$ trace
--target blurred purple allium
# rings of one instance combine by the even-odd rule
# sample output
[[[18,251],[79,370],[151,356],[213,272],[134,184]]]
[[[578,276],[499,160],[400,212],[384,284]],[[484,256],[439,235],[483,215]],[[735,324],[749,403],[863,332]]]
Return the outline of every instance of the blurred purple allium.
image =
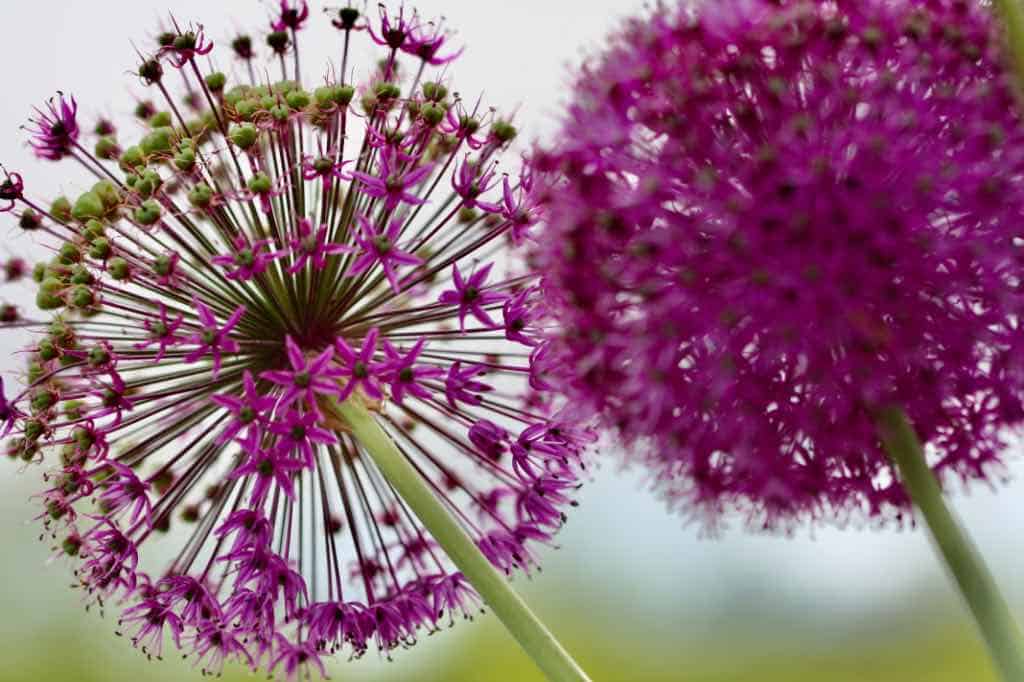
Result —
[[[213,674],[231,659],[288,677],[323,671],[320,655],[339,650],[358,657],[373,645],[386,654],[477,610],[480,600],[336,415],[330,400],[361,401],[498,569],[531,569],[537,547],[551,542],[575,491],[580,456],[590,434],[559,415],[560,400],[534,383],[532,345],[546,323],[535,272],[520,267],[506,252],[540,217],[529,182],[508,176],[503,185],[516,216],[485,214],[474,207],[499,206],[502,196],[491,173],[516,131],[489,111],[461,106],[437,53],[448,34],[408,10],[370,20],[365,42],[383,41],[382,58],[356,87],[348,66],[334,66],[312,91],[299,86],[295,35],[309,18],[306,2],[281,2],[272,27],[289,35],[271,40],[270,65],[255,69],[251,38],[240,36],[231,46],[248,74],[280,68],[282,80],[232,83],[224,73],[207,71],[198,58],[214,49],[201,27],[163,32],[139,68],[140,83],[154,94],[135,110],[147,130],[134,145],[108,121],[95,128],[95,153],[80,139],[75,100],[63,97],[37,114],[30,144],[43,159],[73,158],[92,173],[78,198],[43,201],[13,172],[0,185],[0,208],[39,237],[45,260],[32,269],[41,314],[16,324],[6,307],[0,321],[32,333],[21,390],[0,389],[0,432],[14,431],[6,453],[46,467],[41,516],[57,553],[77,562],[76,581],[88,600],[125,606],[119,629],[148,655],[159,656],[168,639]],[[337,27],[344,32],[343,64],[363,22],[351,5],[338,11]],[[9,282],[30,271],[18,258],[3,267]],[[169,566],[154,558],[159,543],[177,545]],[[504,309],[510,332],[502,335],[494,318]],[[490,434],[486,453],[479,447],[481,429]],[[529,433],[529,450],[513,444]]]
[[[543,172],[549,225],[533,263],[547,274],[545,294],[562,326],[536,356],[540,385],[562,384],[582,413],[599,413],[633,445],[630,461],[644,462],[671,505],[712,523],[729,509],[740,509],[753,527],[784,528],[804,520],[897,519],[910,504],[876,437],[875,415],[880,407],[901,405],[928,446],[931,466],[946,479],[988,479],[1001,458],[1006,428],[1024,419],[1024,290],[1021,286],[1024,136],[989,6],[960,0],[775,3],[733,0],[659,9],[624,24],[608,50],[582,68],[559,137],[535,159]]]

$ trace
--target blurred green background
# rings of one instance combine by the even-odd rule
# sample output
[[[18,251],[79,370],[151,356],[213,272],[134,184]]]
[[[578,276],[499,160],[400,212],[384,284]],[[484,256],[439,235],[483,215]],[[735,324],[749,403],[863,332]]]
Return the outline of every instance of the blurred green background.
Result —
[[[828,682],[995,682],[983,649],[920,531],[828,529],[799,533],[792,538],[766,537],[731,528],[715,538],[700,538],[698,528],[683,527],[644,492],[636,475],[605,466],[593,479],[580,509],[561,536],[562,548],[548,553],[543,573],[515,581],[530,603],[597,682],[795,682],[817,680]],[[98,682],[198,680],[201,672],[167,645],[165,661],[149,661],[116,632],[117,607],[86,613],[61,561],[47,565],[49,542],[39,542],[37,524],[28,521],[29,483],[39,472],[31,470],[0,485],[0,513],[7,521],[0,530],[0,547],[5,548],[0,578],[0,682],[63,680]],[[543,678],[490,614],[427,637],[385,662],[372,651],[359,660],[332,659],[328,664],[332,679],[356,682],[540,682]],[[1000,551],[1018,544],[1020,516],[998,518],[1018,505],[1020,486],[1010,486],[998,496],[982,495],[958,500],[984,549],[988,549],[999,578],[1019,605],[1020,587],[1017,553]],[[253,679],[253,674],[238,667],[225,670],[225,680]],[[1007,546],[991,540],[1007,537]]]
[[[986,682],[994,679],[979,641],[920,530],[800,529],[791,539],[748,534],[737,520],[716,538],[701,538],[701,529],[671,515],[647,492],[642,476],[617,470],[613,453],[607,453],[559,541],[562,547],[543,556],[544,573],[516,580],[531,604],[598,682],[801,682]],[[0,0],[0,54],[3,58],[5,94],[0,109],[0,163],[22,172],[36,194],[80,188],[77,178],[31,161],[18,127],[57,88],[76,94],[85,121],[131,109],[139,89],[128,74],[137,64],[129,41],[144,45],[169,9],[182,21],[201,20],[214,40],[223,44],[236,28],[265,26],[272,1],[138,0],[132,3],[65,0],[31,3]],[[40,541],[31,494],[40,488],[40,469],[24,471],[5,461],[0,478],[0,682],[198,680],[200,672],[168,648],[166,661],[151,663],[115,634],[117,611],[84,613],[65,564],[46,565],[50,544]],[[555,129],[559,103],[567,97],[568,66],[579,62],[581,50],[595,51],[624,15],[638,10],[643,0],[522,0],[513,4],[458,0],[414,0],[423,15],[445,15],[468,51],[450,70],[468,99],[480,92],[503,112],[515,110],[526,143]],[[389,663],[369,653],[361,661],[329,663],[333,679],[355,682],[530,682],[542,678],[491,615],[424,639]],[[956,494],[956,505],[1014,604],[1024,607],[1024,485],[1018,482],[991,493]],[[337,36],[320,25],[304,35],[304,63],[310,73],[338,55]],[[0,254],[39,255],[31,241],[5,221],[0,223]],[[0,353],[0,370],[14,368],[20,343],[7,336]],[[248,671],[231,669],[226,679],[253,679]],[[323,23],[316,1],[312,23]]]

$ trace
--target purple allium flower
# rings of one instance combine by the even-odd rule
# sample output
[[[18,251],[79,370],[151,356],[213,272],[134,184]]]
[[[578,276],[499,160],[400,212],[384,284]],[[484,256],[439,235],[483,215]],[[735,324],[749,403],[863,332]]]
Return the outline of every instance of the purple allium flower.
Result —
[[[562,325],[533,362],[538,385],[564,384],[583,413],[598,412],[630,442],[672,504],[713,520],[728,509],[741,508],[755,527],[773,527],[808,518],[900,517],[910,503],[876,436],[876,411],[893,404],[904,409],[933,454],[932,467],[947,480],[989,478],[1004,449],[1002,429],[1024,421],[1020,267],[1024,259],[1019,229],[1024,197],[1016,180],[1024,166],[1024,133],[988,6],[956,0],[776,3],[734,0],[660,11],[628,23],[606,54],[583,69],[559,139],[537,162],[546,172],[550,230],[536,249],[535,264],[548,274],[545,294]]]
[[[306,0],[301,0],[293,6],[289,0],[279,0],[279,13],[278,18],[270,25],[274,31],[283,31],[287,30],[296,31],[301,29],[304,22],[308,19],[309,13],[309,8]]]
[[[322,224],[314,232],[312,220],[306,219],[301,219],[298,226],[298,235],[288,243],[292,251],[293,262],[286,271],[290,274],[294,274],[303,268],[308,261],[317,270],[323,270],[327,265],[327,257],[352,251],[341,244],[327,244],[328,225]]]
[[[353,5],[338,10],[340,59],[309,91],[301,86],[294,30],[313,31],[305,2],[282,2],[270,42],[283,77],[274,83],[253,62],[252,38],[238,37],[228,49],[246,62],[247,80],[208,70],[206,64],[222,62],[199,28],[165,30],[137,73],[153,95],[135,110],[144,130],[138,140],[125,137],[135,125],[110,125],[77,139],[73,100],[62,101],[31,131],[49,157],[73,156],[64,186],[78,189],[75,197],[44,200],[30,195],[15,174],[0,186],[0,207],[39,242],[43,262],[31,269],[43,315],[16,323],[33,331],[21,392],[0,398],[0,430],[9,430],[8,453],[46,468],[38,516],[89,599],[124,605],[119,627],[135,646],[156,657],[170,641],[207,673],[217,674],[231,660],[287,678],[320,674],[323,657],[338,650],[355,657],[376,646],[384,655],[477,610],[481,602],[438,543],[408,508],[333,406],[342,399],[361,402],[500,570],[529,569],[562,524],[587,441],[550,436],[557,427],[574,434],[586,427],[566,419],[559,396],[536,393],[550,358],[530,346],[547,325],[536,272],[508,253],[508,242],[538,216],[540,196],[530,186],[528,169],[503,192],[492,172],[512,139],[510,126],[462,109],[446,76],[445,32],[406,9],[372,22],[384,65],[371,64],[363,81],[350,84],[349,41],[374,45]],[[457,214],[465,200],[498,207],[481,230],[468,230]],[[501,262],[501,278],[482,262]],[[485,324],[463,328],[466,314]]]
[[[478,200],[479,196],[493,187],[496,183],[494,167],[492,166],[484,172],[477,163],[471,162],[467,155],[460,167],[458,172],[453,176],[452,183],[453,188],[462,200],[462,206],[466,208],[478,208],[486,212],[495,213],[499,212],[503,209],[499,204]]]
[[[390,394],[396,403],[402,404],[404,398],[407,393],[411,395],[425,399],[431,399],[433,392],[421,384],[424,379],[437,378],[445,373],[444,368],[417,362],[426,342],[426,338],[421,337],[407,353],[403,354],[385,339],[384,348],[387,359],[383,368],[383,379],[390,384]]]
[[[465,316],[470,312],[487,330],[501,327],[488,315],[487,306],[492,306],[505,300],[507,296],[497,291],[492,287],[485,288],[485,282],[494,264],[490,263],[471,274],[469,278],[464,278],[456,263],[452,268],[452,281],[454,289],[443,291],[438,300],[442,304],[449,306],[457,306],[457,313],[461,332],[465,330]]]
[[[441,22],[418,22],[412,26],[406,39],[401,46],[401,50],[406,53],[417,57],[427,64],[439,66],[449,63],[460,57],[464,50],[464,47],[443,56],[438,54],[444,44],[450,36],[446,33]]]
[[[72,148],[76,145],[80,130],[77,121],[77,103],[74,97],[65,98],[61,93],[56,104],[51,100],[47,102],[45,111],[36,108],[36,117],[31,121],[34,127],[30,144],[36,157],[53,161],[59,161],[69,154]]]
[[[359,275],[379,263],[393,292],[397,294],[401,289],[395,267],[403,265],[407,266],[418,265],[423,262],[419,257],[398,248],[396,241],[400,238],[403,221],[399,219],[393,220],[385,230],[377,230],[366,216],[358,215],[358,229],[353,236],[361,251],[359,258],[351,265],[350,274]]]
[[[270,239],[262,239],[251,243],[244,237],[239,236],[233,241],[232,250],[227,253],[215,255],[210,259],[212,263],[224,267],[227,271],[227,278],[242,281],[248,280],[263,273],[272,261],[283,256],[283,251],[269,251]]]
[[[217,320],[212,309],[200,300],[194,299],[194,305],[202,328],[190,337],[187,342],[199,346],[184,358],[187,363],[195,362],[208,355],[213,358],[213,370],[212,375],[215,379],[220,372],[222,364],[222,355],[237,353],[239,349],[238,344],[228,336],[239,322],[246,311],[245,305],[239,305],[231,314],[222,326],[218,326]]]
[[[377,339],[379,333],[376,328],[372,328],[363,339],[359,352],[352,349],[341,335],[335,339],[335,353],[340,361],[340,376],[349,377],[339,395],[339,399],[347,399],[357,388],[374,400],[381,400],[383,396],[381,384],[387,363],[383,361],[375,361]]]
[[[374,175],[359,171],[353,171],[352,176],[364,185],[363,191],[366,196],[384,199],[383,211],[389,213],[402,203],[416,205],[426,203],[416,192],[416,187],[432,174],[434,167],[430,162],[417,166],[404,162],[396,148],[390,146],[380,157],[378,165],[378,174]]]

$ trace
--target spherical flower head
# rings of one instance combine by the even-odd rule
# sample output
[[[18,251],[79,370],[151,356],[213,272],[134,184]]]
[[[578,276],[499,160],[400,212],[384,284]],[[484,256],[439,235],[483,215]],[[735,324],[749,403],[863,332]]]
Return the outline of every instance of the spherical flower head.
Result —
[[[0,308],[3,329],[27,328],[33,333],[19,390],[0,390],[0,429],[11,457],[46,468],[38,513],[57,554],[67,558],[88,601],[123,604],[120,631],[148,656],[161,656],[171,642],[206,673],[217,674],[232,661],[287,679],[322,675],[328,653],[358,657],[374,646],[385,655],[480,609],[481,601],[355,435],[339,404],[350,400],[365,409],[498,569],[531,571],[572,506],[587,441],[565,426],[560,396],[537,397],[536,343],[548,323],[536,272],[506,249],[541,212],[526,169],[499,185],[495,169],[509,147],[511,123],[462,107],[446,74],[445,31],[404,8],[366,20],[350,5],[338,11],[340,60],[304,89],[298,45],[314,27],[305,1],[274,2],[269,52],[254,55],[252,37],[218,48],[243,60],[247,80],[206,69],[222,60],[200,25],[170,22],[136,72],[152,95],[135,109],[136,123],[78,132],[75,99],[50,104],[31,131],[38,154],[76,169],[61,183],[78,193],[42,201],[13,173],[0,184],[0,203],[39,244],[42,262],[4,261],[4,280],[36,283],[39,313],[22,320],[16,308]],[[379,38],[381,61],[359,66],[349,56]],[[459,214],[491,210],[483,229],[469,229]],[[282,80],[268,82],[265,56]],[[140,139],[122,137],[142,125]]]
[[[656,484],[675,506],[710,520],[738,507],[755,527],[789,526],[798,519],[893,518],[910,504],[875,433],[879,409],[902,407],[928,447],[933,468],[947,480],[988,478],[1002,455],[1004,429],[1024,420],[1020,317],[1024,304],[1018,275],[1024,256],[1018,232],[1024,197],[1014,180],[1024,164],[1024,135],[988,7],[964,2],[767,3],[733,0],[660,11],[628,23],[609,50],[582,70],[560,139],[537,156],[545,174],[549,228],[533,259],[548,275],[545,294],[562,325],[544,348],[542,385],[560,384],[571,390],[582,413],[597,412],[636,447],[631,458],[650,464]]]

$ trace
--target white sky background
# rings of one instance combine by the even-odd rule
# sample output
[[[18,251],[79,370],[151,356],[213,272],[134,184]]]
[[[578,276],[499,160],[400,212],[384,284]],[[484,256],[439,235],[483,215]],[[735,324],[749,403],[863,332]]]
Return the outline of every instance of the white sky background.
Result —
[[[896,608],[926,585],[943,585],[943,576],[922,531],[829,530],[801,531],[792,539],[749,535],[736,523],[719,539],[699,539],[697,527],[686,527],[647,494],[638,476],[620,473],[611,452],[559,539],[563,549],[546,557],[544,574],[536,581],[562,590],[564,600],[618,615],[611,628],[629,628],[672,612],[671,621],[695,624],[724,603],[754,618],[767,617],[784,601],[811,614],[816,606],[857,620],[876,609]],[[133,108],[131,93],[144,90],[130,73],[138,65],[130,41],[150,46],[157,21],[170,6],[180,20],[204,22],[209,36],[219,43],[217,65],[228,73],[232,62],[228,43],[236,28],[262,32],[269,7],[254,0],[211,1],[185,0],[114,2],[0,0],[0,159],[9,169],[22,171],[32,195],[52,196],[58,189],[74,195],[86,186],[72,162],[52,166],[31,160],[20,125],[26,122],[32,108],[60,89],[76,95],[85,127],[90,129],[97,113],[116,114]],[[621,16],[639,8],[639,1],[563,0],[508,2],[423,0],[415,3],[425,17],[444,14],[467,50],[451,69],[459,90],[468,101],[484,90],[486,101],[505,112],[518,106],[517,126],[527,140],[554,132],[559,104],[569,95],[569,64],[578,63],[583,50],[596,50]],[[0,461],[0,555],[13,558],[0,562],[0,600],[7,610],[32,609],[31,619],[44,619],[77,607],[62,566],[40,571],[47,547],[37,542],[38,526],[26,522],[36,511],[27,498],[39,485],[39,469],[17,475],[17,466]],[[968,497],[957,495],[957,506],[1001,583],[1009,588],[1016,604],[1024,605],[1024,555],[1019,538],[1024,537],[1024,485],[1018,480],[993,495],[978,485]],[[340,52],[340,36],[326,26],[315,2],[310,29],[300,34],[306,83]],[[0,216],[0,253],[34,253],[9,217]],[[2,336],[0,366],[7,370],[21,363],[10,336]],[[21,630],[7,616],[0,617],[0,638]],[[365,73],[366,59],[356,61],[357,75]],[[955,608],[953,592],[941,592]]]

